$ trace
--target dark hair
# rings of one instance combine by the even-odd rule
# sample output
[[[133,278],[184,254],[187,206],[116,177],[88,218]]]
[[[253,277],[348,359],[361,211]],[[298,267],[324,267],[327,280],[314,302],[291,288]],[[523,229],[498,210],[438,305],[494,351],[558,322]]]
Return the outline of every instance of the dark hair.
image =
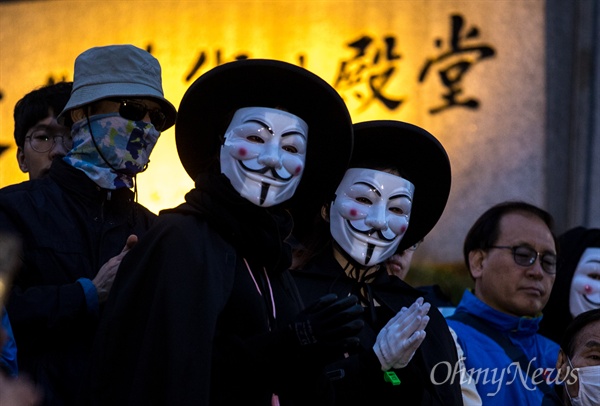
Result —
[[[23,148],[26,134],[30,128],[40,121],[52,114],[56,117],[63,110],[70,97],[72,86],[72,82],[57,82],[59,83],[44,86],[34,90],[27,94],[16,103],[14,111],[14,118],[15,124],[14,135],[15,141],[17,146]]]
[[[555,244],[558,250],[558,245],[556,237],[553,231],[554,225],[553,217],[546,211],[534,205],[521,201],[508,201],[502,203],[496,204],[481,215],[472,226],[466,235],[463,246],[463,254],[466,266],[470,271],[469,256],[469,252],[480,249],[487,249],[495,244],[499,236],[500,231],[499,226],[501,220],[506,214],[517,212],[525,212],[540,218],[549,228]]]
[[[560,343],[560,346],[565,353],[569,358],[572,356],[575,349],[575,342],[581,330],[588,325],[595,322],[600,321],[600,308],[595,309],[584,312],[575,317],[567,327]]]

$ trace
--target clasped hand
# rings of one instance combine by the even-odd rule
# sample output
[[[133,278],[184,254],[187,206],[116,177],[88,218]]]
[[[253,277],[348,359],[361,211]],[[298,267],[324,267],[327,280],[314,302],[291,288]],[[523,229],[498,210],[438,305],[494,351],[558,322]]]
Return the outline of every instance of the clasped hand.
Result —
[[[378,335],[373,349],[381,364],[383,371],[402,368],[406,366],[410,361],[418,348],[425,338],[426,334],[425,329],[429,320],[428,312],[431,306],[429,303],[424,303],[423,298],[418,298],[409,308],[403,307],[382,329]]]

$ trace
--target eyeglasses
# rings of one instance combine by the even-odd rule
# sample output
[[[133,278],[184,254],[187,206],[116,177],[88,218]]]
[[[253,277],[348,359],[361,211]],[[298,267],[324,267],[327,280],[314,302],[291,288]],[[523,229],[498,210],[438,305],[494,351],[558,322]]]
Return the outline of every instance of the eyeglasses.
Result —
[[[532,248],[527,246],[522,245],[520,246],[490,246],[489,249],[508,249],[512,251],[514,262],[518,265],[526,267],[533,265],[539,256],[542,269],[547,273],[552,275],[556,273],[557,259],[556,255],[548,253],[543,254],[536,251]]]
[[[49,134],[45,132],[34,133],[25,137],[25,138],[29,140],[30,145],[33,150],[40,153],[44,153],[50,151],[54,147],[56,142],[56,138],[62,138],[62,144],[67,151],[71,150],[73,146],[73,140],[70,134],[69,135],[63,134]]]
[[[159,109],[151,109],[142,103],[136,101],[126,100],[111,100],[120,103],[119,112],[120,116],[129,120],[140,121],[148,114],[151,122],[157,131],[162,131],[165,127],[167,119],[165,114]]]

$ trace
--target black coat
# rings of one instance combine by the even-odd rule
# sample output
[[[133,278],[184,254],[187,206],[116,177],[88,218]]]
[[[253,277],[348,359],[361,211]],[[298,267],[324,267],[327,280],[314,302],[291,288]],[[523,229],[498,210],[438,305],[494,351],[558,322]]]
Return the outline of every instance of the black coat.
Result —
[[[250,203],[231,202],[230,191],[221,196],[208,185],[202,185],[203,193],[195,189],[186,197],[189,202],[159,216],[158,222],[124,259],[109,298],[99,332],[95,355],[91,404],[96,405],[270,405],[273,392],[280,396],[283,405],[316,405],[320,402],[309,394],[318,389],[320,368],[311,369],[291,340],[288,325],[300,310],[299,296],[287,269],[290,260],[289,247],[283,243],[292,226],[280,223],[282,219]],[[273,312],[270,297],[275,301],[275,316]]]
[[[423,294],[394,276],[388,276],[383,267],[373,281],[367,284],[372,303],[376,302],[380,306],[368,306],[364,313],[365,326],[360,335],[361,345],[359,349],[348,357],[340,359],[326,368],[335,388],[335,404],[340,406],[385,405],[462,405],[462,399],[459,375],[452,384],[446,378],[449,364],[454,368],[458,361],[455,345],[445,320],[438,310],[433,305],[428,313],[430,320],[426,328],[426,337],[410,362],[405,368],[393,370],[401,381],[399,386],[392,386],[389,382],[385,382],[379,361],[372,348],[381,329],[403,306],[408,307]],[[291,272],[304,301],[308,302],[327,293],[336,293],[340,298],[356,292],[357,285],[353,279],[347,277],[340,265],[331,254],[325,254],[314,259],[304,270]],[[435,380],[444,384],[434,385],[430,377],[431,370],[435,370]],[[439,362],[448,363],[436,367]]]
[[[76,281],[80,278],[93,279],[102,265],[109,259],[121,252],[129,234],[143,235],[156,216],[133,200],[133,193],[126,188],[110,192],[100,188],[83,173],[60,160],[55,160],[48,175],[40,179],[6,187],[0,190],[0,230],[13,232],[21,237],[23,246],[22,267],[17,274],[7,307],[18,348],[19,372],[30,376],[45,391],[45,404],[60,405],[75,405],[81,389],[98,320],[97,312],[89,312],[82,286]]]

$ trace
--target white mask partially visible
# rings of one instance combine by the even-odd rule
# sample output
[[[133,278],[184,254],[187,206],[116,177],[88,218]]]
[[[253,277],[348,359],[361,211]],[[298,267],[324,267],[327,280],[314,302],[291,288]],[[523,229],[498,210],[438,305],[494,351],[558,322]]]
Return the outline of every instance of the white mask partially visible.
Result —
[[[226,132],[220,154],[221,171],[230,181],[235,189],[242,197],[259,206],[268,207],[284,202],[292,197],[301,179],[306,160],[308,125],[300,118],[294,115],[280,110],[260,107],[250,107],[237,110]]]
[[[408,227],[413,198],[415,189],[413,184],[404,178],[389,173],[371,169],[359,168],[352,168],[347,170],[336,192],[336,196],[330,210],[330,229],[333,238],[348,255],[361,264],[366,266],[375,265],[384,261],[394,254]]]
[[[567,393],[573,406],[596,406],[600,405],[600,365],[593,366],[588,366],[575,368],[578,373],[578,377],[579,391],[577,397],[571,397],[567,389]],[[570,359],[568,363],[572,365]]]
[[[571,283],[569,298],[570,314],[574,317],[586,311],[600,308],[600,248],[596,247],[590,247],[584,251],[576,268]]]

